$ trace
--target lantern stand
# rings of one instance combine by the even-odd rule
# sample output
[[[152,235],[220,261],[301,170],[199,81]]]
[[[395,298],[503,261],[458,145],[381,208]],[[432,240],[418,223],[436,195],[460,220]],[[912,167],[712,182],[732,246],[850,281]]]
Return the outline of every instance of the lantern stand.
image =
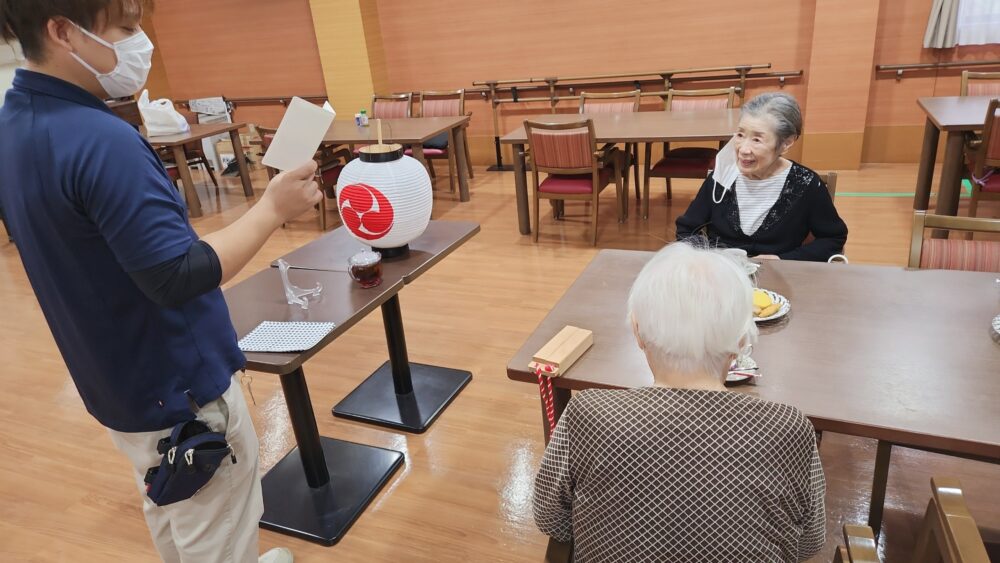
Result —
[[[473,378],[469,371],[409,362],[399,298],[395,295],[381,305],[388,350],[389,360],[331,409],[334,416],[365,422],[416,433],[424,432]],[[365,164],[391,163],[404,158],[401,144],[382,144],[381,120],[376,120],[378,143],[361,148],[358,159]],[[403,260],[410,255],[409,243],[386,248],[372,246],[372,249],[381,253],[384,261]],[[350,188],[351,174],[346,169],[339,177],[346,189]],[[396,239],[397,243],[414,238]],[[421,234],[426,226],[426,221],[420,229]]]

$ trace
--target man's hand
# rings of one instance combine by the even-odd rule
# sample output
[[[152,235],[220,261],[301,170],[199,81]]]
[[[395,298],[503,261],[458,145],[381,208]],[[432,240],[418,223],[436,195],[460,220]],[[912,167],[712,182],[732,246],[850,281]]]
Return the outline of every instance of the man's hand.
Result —
[[[270,182],[261,200],[238,219],[229,225],[202,238],[215,252],[221,265],[223,284],[232,279],[258,251],[274,230],[312,208],[325,196],[320,190],[314,176],[318,165],[312,160],[302,166],[276,175]]]
[[[780,260],[782,259],[778,256],[773,254],[768,254],[764,255],[758,255],[754,257],[755,259],[766,260]]]
[[[318,203],[324,195],[314,179],[318,164],[311,160],[301,166],[278,174],[270,181],[259,205],[263,206],[274,215],[278,225],[292,220],[310,209]]]

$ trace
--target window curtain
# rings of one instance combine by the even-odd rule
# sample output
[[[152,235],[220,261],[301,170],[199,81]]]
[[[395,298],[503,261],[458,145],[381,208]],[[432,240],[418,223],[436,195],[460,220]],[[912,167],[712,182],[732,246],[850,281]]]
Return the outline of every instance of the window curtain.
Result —
[[[956,43],[960,45],[976,45],[1000,43],[1000,0],[960,0],[957,16],[957,22],[955,38]]]
[[[956,31],[959,8],[959,0],[933,0],[923,44],[924,48],[949,48],[956,45]],[[983,4],[988,4],[996,0],[983,0]],[[961,0],[965,2],[971,0]]]

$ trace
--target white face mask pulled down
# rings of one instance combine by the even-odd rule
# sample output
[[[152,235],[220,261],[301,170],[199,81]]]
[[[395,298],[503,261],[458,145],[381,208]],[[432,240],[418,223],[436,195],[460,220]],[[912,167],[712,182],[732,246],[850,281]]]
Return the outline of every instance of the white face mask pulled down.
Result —
[[[712,199],[715,204],[719,204],[725,196],[726,192],[731,189],[739,174],[739,169],[737,165],[737,155],[733,137],[720,149],[715,158],[715,167],[712,174],[715,185],[713,186]],[[723,189],[721,195],[716,199],[717,187],[721,185]]]
[[[132,96],[140,90],[147,80],[151,65],[154,46],[145,33],[141,30],[137,33],[125,39],[111,43],[77,25],[78,29],[90,38],[115,52],[117,62],[115,68],[107,73],[101,73],[75,53],[70,53],[82,66],[92,72],[107,93],[110,98],[118,98]]]

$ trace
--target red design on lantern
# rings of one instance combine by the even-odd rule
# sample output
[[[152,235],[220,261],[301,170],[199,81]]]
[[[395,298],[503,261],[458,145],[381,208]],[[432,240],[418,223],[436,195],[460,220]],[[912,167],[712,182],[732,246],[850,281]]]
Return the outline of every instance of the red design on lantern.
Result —
[[[342,221],[354,235],[365,240],[376,240],[386,235],[393,227],[394,212],[391,204],[384,194],[372,186],[362,183],[347,185],[340,192],[339,203]]]

